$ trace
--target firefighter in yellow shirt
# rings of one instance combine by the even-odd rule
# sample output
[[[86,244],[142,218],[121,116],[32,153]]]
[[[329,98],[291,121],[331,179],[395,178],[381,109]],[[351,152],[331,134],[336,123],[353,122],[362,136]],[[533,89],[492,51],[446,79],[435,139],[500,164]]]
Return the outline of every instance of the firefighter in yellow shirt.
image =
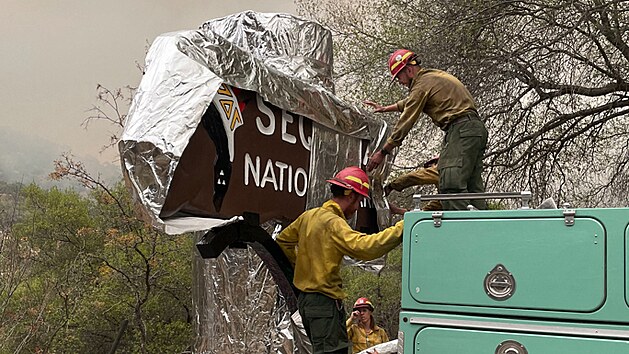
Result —
[[[372,260],[382,256],[402,242],[403,221],[376,234],[366,234],[352,229],[347,222],[357,211],[362,200],[369,196],[369,182],[367,174],[359,167],[353,166],[339,171],[334,178],[326,181],[330,184],[333,197],[320,207],[306,211],[280,233],[276,240],[294,267],[294,286],[301,291],[298,297],[298,306],[304,327],[313,347],[313,354],[326,353],[347,353],[351,351],[351,343],[348,339],[346,327],[346,314],[342,300],[347,296],[342,288],[342,280],[340,276],[341,263],[345,255],[361,260]]]
[[[374,307],[367,297],[360,297],[354,304],[352,313],[346,324],[348,337],[353,344],[353,354],[358,353],[375,345],[388,342],[389,338],[385,330],[376,325],[373,315]],[[372,353],[377,354],[377,350]]]

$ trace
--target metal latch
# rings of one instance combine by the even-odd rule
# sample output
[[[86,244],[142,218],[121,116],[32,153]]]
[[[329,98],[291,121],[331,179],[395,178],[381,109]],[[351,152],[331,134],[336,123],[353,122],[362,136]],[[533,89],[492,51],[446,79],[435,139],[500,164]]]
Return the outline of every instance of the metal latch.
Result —
[[[563,213],[565,220],[565,225],[568,226],[573,226],[575,222],[575,215],[576,213],[574,209],[565,209],[563,212]]]
[[[443,213],[444,212],[438,211],[432,213],[433,223],[434,227],[440,227],[442,223],[442,219]]]
[[[494,300],[499,301],[504,301],[511,297],[515,291],[516,283],[514,276],[507,270],[505,266],[501,264],[497,264],[486,276],[484,279],[484,287],[487,295]]]
[[[499,344],[495,351],[495,354],[528,354],[527,350],[522,344],[517,341],[513,340],[506,340]]]

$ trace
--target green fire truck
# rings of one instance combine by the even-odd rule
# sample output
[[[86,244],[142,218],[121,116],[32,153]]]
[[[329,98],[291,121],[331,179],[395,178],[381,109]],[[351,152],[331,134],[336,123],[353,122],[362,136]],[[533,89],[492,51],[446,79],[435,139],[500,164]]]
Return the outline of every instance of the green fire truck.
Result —
[[[414,211],[405,214],[401,305],[398,353],[441,354],[453,353],[484,354],[526,354],[555,353],[588,354],[600,353],[611,354],[629,353],[629,208],[603,209],[572,208],[568,205],[552,209],[531,209],[527,207],[530,192],[456,195],[414,196],[417,206],[422,200],[453,198],[521,198],[522,206],[512,210],[473,210],[430,212]]]

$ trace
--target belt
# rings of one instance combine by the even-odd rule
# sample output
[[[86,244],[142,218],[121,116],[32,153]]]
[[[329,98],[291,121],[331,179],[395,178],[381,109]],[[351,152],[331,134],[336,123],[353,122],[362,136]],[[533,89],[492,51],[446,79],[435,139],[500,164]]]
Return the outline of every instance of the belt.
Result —
[[[473,111],[469,111],[462,114],[457,115],[450,119],[450,121],[444,126],[443,130],[446,131],[450,129],[454,125],[473,120],[480,120],[480,117],[479,117],[477,112]]]

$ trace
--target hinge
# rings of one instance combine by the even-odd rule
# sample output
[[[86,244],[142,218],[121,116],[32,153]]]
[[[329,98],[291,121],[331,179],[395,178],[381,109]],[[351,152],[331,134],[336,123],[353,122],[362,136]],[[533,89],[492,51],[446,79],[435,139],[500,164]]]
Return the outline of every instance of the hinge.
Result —
[[[574,209],[565,209],[563,212],[563,213],[565,220],[565,225],[568,226],[573,226],[575,222],[575,218],[574,218],[576,213]]]
[[[437,212],[433,212],[432,215],[434,227],[440,227],[442,223],[442,220],[443,212],[439,211],[435,211]]]

